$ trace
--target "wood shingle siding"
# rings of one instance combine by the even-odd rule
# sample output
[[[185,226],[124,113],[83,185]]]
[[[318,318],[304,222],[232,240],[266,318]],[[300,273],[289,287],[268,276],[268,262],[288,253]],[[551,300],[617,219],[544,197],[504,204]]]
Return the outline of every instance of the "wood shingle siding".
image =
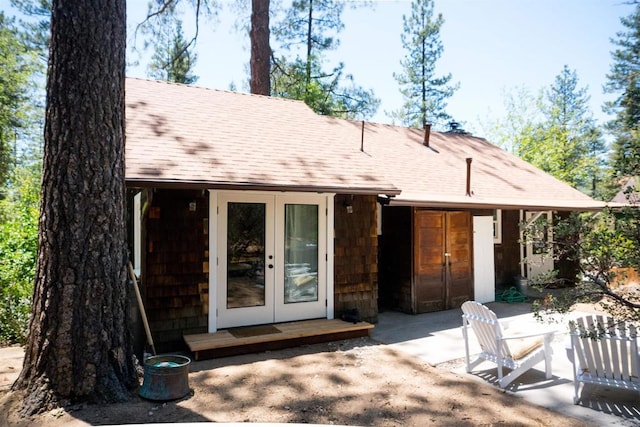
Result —
[[[146,296],[146,309],[155,344],[158,351],[165,349],[174,350],[183,345],[182,335],[188,333],[201,333],[207,331],[208,293],[208,237],[206,228],[208,213],[208,192],[197,191],[157,190],[152,193],[146,212],[146,264],[142,274],[142,279]],[[190,208],[195,201],[195,211]]]
[[[335,284],[334,292],[335,302],[335,314],[338,319],[347,310],[357,309],[362,320],[372,323],[378,323],[378,248],[376,224],[376,196],[360,196],[338,195],[335,199],[335,243],[334,270]],[[350,203],[352,207],[352,213],[348,213],[346,207]]]

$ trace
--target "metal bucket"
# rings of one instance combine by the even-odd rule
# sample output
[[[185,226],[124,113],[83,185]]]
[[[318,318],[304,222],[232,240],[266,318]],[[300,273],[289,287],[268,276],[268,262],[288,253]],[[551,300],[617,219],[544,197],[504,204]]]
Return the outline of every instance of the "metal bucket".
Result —
[[[144,369],[143,384],[139,391],[139,395],[144,398],[151,400],[164,401],[178,399],[183,397],[190,393],[188,378],[189,366],[191,361],[188,357],[177,355],[164,355],[162,356],[154,356],[147,358],[144,362]]]

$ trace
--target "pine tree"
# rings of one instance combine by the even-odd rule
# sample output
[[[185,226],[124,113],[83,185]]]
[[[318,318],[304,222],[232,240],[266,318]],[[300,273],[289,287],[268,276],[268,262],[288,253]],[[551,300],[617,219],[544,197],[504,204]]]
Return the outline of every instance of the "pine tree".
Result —
[[[444,49],[439,37],[440,29],[445,21],[441,13],[434,17],[434,0],[413,0],[410,17],[403,15],[403,31],[401,38],[403,47],[406,51],[406,56],[401,62],[403,70],[400,74],[393,74],[400,87],[400,91],[404,99],[404,103],[400,110],[392,113],[392,117],[399,119],[404,125],[423,128],[427,124],[442,126],[452,118],[446,111],[447,101],[457,89],[459,85],[450,85],[452,77],[450,73],[443,76],[436,76],[435,70],[437,61],[441,56]]]
[[[327,51],[336,49],[340,43],[337,35],[344,27],[341,18],[344,7],[344,2],[333,0],[294,0],[283,21],[277,26],[274,32],[283,49],[289,50],[297,46],[302,48],[305,53],[302,57],[305,65],[305,84],[310,85],[312,77],[313,63]]]
[[[489,126],[485,129],[488,138],[512,153],[578,189],[597,198],[606,198],[608,169],[606,160],[607,146],[589,108],[589,98],[586,87],[580,87],[579,80],[576,72],[565,65],[551,85],[534,93],[524,87],[518,87],[505,94],[505,109],[507,113],[503,119],[492,122],[488,119]]]
[[[137,46],[139,33],[145,36],[142,44],[144,51],[150,47],[154,48],[154,52],[147,70],[149,76],[157,79],[179,83],[190,84],[195,83],[199,78],[192,73],[198,56],[193,51],[198,39],[202,18],[210,19],[216,16],[221,4],[216,0],[150,0],[148,4],[147,17],[137,25],[134,33],[133,52],[138,53]],[[189,17],[195,28],[194,33],[189,38],[185,39],[180,17],[185,14]]]
[[[270,30],[269,25],[270,19],[269,14],[270,0],[252,0],[252,7],[250,37],[251,45],[250,71],[251,75],[250,82],[250,92],[254,94],[259,94],[267,96],[271,96],[270,76],[271,64]]]
[[[556,77],[554,83],[547,89],[541,106],[542,120],[534,137],[533,150],[525,154],[523,158],[577,189],[595,194],[598,181],[601,177],[606,146],[589,108],[589,99],[586,87],[579,87],[579,80],[576,72],[565,65],[560,73]]]
[[[281,48],[291,54],[294,60],[282,55],[275,58],[271,79],[272,95],[305,101],[316,113],[347,118],[368,117],[374,114],[378,107],[379,103],[372,90],[367,90],[355,84],[353,76],[344,72],[345,63],[340,63],[328,72],[324,67],[324,55],[327,51],[336,49],[339,44],[338,34],[344,26],[340,18],[344,8],[344,2],[336,0],[295,0],[282,21],[275,25],[273,32]]]
[[[10,168],[15,160],[16,152],[16,145],[21,133],[25,132],[32,119],[30,113],[32,109],[31,79],[39,67],[35,57],[35,52],[24,41],[23,34],[15,24],[15,20],[7,17],[0,10],[0,199],[2,195],[2,188],[7,179]]]
[[[45,64],[47,60],[49,47],[50,22],[51,6],[51,0],[10,0],[11,4],[18,9],[21,13],[30,18],[29,21],[22,22],[22,25],[25,29],[25,41],[31,50],[36,51]]]
[[[329,73],[322,71],[320,62],[314,61],[310,64],[312,78],[309,84],[304,84],[307,65],[299,56],[295,61],[289,62],[282,60],[277,63],[272,74],[272,95],[278,97],[302,100],[318,114],[351,119],[366,117],[374,114],[379,104],[379,100],[375,98],[373,93],[355,85],[351,75],[343,75],[344,64],[340,64]],[[345,82],[351,83],[351,87],[344,87]]]
[[[605,105],[606,111],[616,116],[609,122],[608,127],[615,139],[612,146],[612,161],[614,169],[614,173],[617,177],[640,174],[640,5],[636,5],[634,12],[629,16],[621,18],[621,22],[627,31],[617,32],[617,39],[611,39],[617,47],[612,53],[613,63],[607,76],[606,92],[616,94],[617,98]]]
[[[78,2],[53,0],[51,43],[47,81],[47,101],[37,263],[32,312],[22,372],[11,389],[22,397],[16,399],[24,415],[45,411],[68,402],[125,400],[130,397],[130,391],[138,385],[127,313],[130,289],[127,283],[126,262],[124,151],[124,101],[126,22],[125,0],[85,0]]]
[[[192,73],[197,59],[197,55],[191,51],[191,44],[185,40],[181,21],[176,19],[175,27],[167,26],[159,36],[151,61],[148,67],[150,77],[175,83],[190,84],[195,83],[198,77]]]

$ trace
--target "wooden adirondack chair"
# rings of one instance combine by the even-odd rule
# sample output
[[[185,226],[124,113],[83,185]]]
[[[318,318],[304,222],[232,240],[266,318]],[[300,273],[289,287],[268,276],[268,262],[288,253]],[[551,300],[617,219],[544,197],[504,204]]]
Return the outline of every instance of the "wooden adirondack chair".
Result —
[[[579,318],[569,324],[570,328],[572,360],[574,371],[574,405],[580,401],[580,386],[587,383],[630,390],[640,391],[640,381],[638,377],[640,362],[638,351],[637,331],[635,326],[598,315],[592,315]]]
[[[548,331],[540,333],[527,333],[523,334],[511,333],[505,335],[495,313],[487,307],[475,301],[467,301],[462,306],[463,316],[463,325],[462,329],[465,342],[466,371],[471,372],[473,368],[485,360],[495,363],[497,367],[499,384],[503,389],[525,372],[540,362],[545,361],[545,372],[547,380],[552,377],[551,363],[552,353],[551,343],[555,331]],[[468,327],[473,330],[482,350],[475,362],[470,362]],[[504,367],[511,370],[507,375],[503,375]]]

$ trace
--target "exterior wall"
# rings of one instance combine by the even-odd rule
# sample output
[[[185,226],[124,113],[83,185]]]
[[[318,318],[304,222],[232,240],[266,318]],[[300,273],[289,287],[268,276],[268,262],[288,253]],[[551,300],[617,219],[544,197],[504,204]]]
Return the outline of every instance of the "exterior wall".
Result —
[[[357,309],[362,320],[374,323],[378,322],[378,252],[376,211],[376,196],[361,196],[337,195],[335,199],[334,281],[334,299],[335,315],[338,319],[346,310]],[[352,206],[352,213],[347,213],[347,205]]]
[[[496,290],[515,286],[515,279],[521,272],[520,261],[519,210],[502,210],[502,243],[494,245],[495,270],[496,284]]]
[[[518,210],[502,210],[502,244],[493,245],[495,249],[496,281],[497,288],[507,288],[512,286],[516,286],[515,278],[521,274],[520,262],[519,223],[520,219]],[[554,269],[558,270],[558,277],[571,282],[575,281],[578,271],[578,267],[575,261],[563,259],[554,262]],[[559,219],[565,218],[571,213],[565,212],[554,213],[554,223]]]
[[[382,271],[380,289],[381,307],[412,314],[440,310],[458,306],[465,301],[473,298],[473,269],[471,212],[434,210],[404,206],[385,206],[383,210],[382,226],[383,230],[380,266]],[[447,274],[443,269],[446,252],[456,252],[449,260]]]
[[[146,258],[142,274],[142,280],[144,287],[146,310],[156,350],[160,352],[184,347],[182,335],[207,332],[208,290],[208,192],[177,190],[155,190],[144,212],[146,235]],[[195,201],[195,210],[191,210],[192,206]]]

